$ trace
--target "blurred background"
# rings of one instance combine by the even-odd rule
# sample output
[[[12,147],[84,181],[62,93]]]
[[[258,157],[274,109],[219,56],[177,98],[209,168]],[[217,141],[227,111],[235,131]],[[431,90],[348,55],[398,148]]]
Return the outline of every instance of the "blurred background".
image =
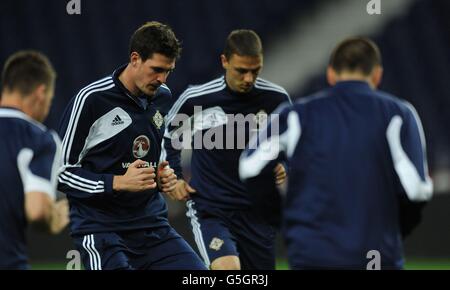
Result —
[[[2,65],[8,56],[19,49],[37,49],[48,55],[58,73],[55,98],[46,125],[56,130],[63,111],[70,98],[82,87],[110,73],[120,65],[128,61],[128,40],[135,29],[147,21],[156,20],[170,25],[183,43],[183,52],[175,71],[169,78],[168,84],[176,98],[190,84],[204,83],[220,75],[222,71],[219,59],[226,37],[231,30],[241,28],[253,29],[261,36],[265,51],[263,77],[285,87],[294,100],[327,86],[324,73],[330,52],[337,42],[347,36],[360,35],[372,37],[380,47],[383,57],[385,73],[381,88],[411,102],[416,108],[422,120],[427,141],[430,173],[435,183],[435,196],[424,211],[423,222],[405,244],[405,252],[409,268],[450,268],[450,17],[450,0],[381,0],[381,15],[369,15],[366,10],[367,0],[192,0],[81,0],[81,14],[68,15],[66,8],[69,0],[0,0],[0,61]],[[50,238],[30,230],[28,238],[31,262],[34,268],[64,268],[67,252],[74,248],[67,231],[56,237]],[[173,225],[195,248],[183,204],[169,202],[170,219]],[[285,268],[285,253],[281,242],[278,243],[279,268]]]

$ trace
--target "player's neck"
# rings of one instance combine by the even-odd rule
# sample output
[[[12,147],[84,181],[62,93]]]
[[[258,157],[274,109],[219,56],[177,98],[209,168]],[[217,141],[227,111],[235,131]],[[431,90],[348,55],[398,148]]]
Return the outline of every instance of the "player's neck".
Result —
[[[366,82],[373,90],[375,87],[375,86],[370,77],[371,76],[365,76],[358,73],[346,72],[344,72],[338,75],[337,74],[336,80],[337,82],[346,81],[359,81]]]
[[[7,107],[17,109],[23,112],[27,115],[33,118],[33,112],[31,108],[32,106],[29,104],[31,100],[25,98],[16,92],[12,92],[14,93],[6,93],[2,94],[0,103],[0,107]],[[32,96],[27,97],[31,99]]]
[[[123,85],[132,95],[137,96],[140,94],[140,90],[138,88],[134,83],[132,80],[130,64],[127,65],[127,66],[118,77],[119,80]]]
[[[18,109],[23,111],[24,103],[24,102],[21,96],[17,93],[4,93],[3,95],[2,93],[0,104],[1,107],[9,107]]]

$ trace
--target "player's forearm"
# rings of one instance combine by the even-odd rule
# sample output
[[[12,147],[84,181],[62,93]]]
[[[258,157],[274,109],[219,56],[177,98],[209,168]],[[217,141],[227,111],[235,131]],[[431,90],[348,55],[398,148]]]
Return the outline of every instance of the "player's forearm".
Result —
[[[58,189],[62,192],[69,196],[80,198],[90,198],[95,196],[104,195],[110,195],[114,193],[113,188],[113,174],[97,174],[84,169],[80,167],[75,168],[66,168],[59,176],[58,181]]]
[[[42,192],[33,191],[31,192],[25,192],[25,211],[27,219],[29,223],[38,225],[41,224],[45,224],[49,219],[50,215],[51,199],[46,193]]]
[[[113,183],[112,188],[113,186],[113,191],[123,191],[125,190],[125,186],[123,178],[123,176],[119,175],[115,175],[113,178]]]
[[[59,233],[68,223],[68,208],[67,201],[64,201],[65,205],[60,202],[54,203],[52,200],[46,193],[38,192],[30,192],[26,194],[26,199],[25,206],[27,218],[32,227],[40,231],[55,234]]]
[[[54,203],[52,201],[50,209],[50,214],[47,225],[48,225],[48,231],[52,234],[57,234],[61,232],[67,225],[69,223],[68,208],[68,200],[64,199]]]
[[[112,187],[114,192],[138,192],[143,190],[145,189],[139,188],[137,187],[138,183],[138,181],[127,177],[128,176],[122,175],[115,175],[113,178],[113,183]]]

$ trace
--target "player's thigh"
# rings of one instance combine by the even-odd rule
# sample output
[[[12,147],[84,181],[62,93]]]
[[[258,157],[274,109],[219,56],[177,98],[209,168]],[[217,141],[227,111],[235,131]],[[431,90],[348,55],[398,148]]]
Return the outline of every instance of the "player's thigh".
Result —
[[[151,265],[150,269],[155,270],[207,270],[206,266],[200,258],[182,237],[181,238],[173,239],[166,242],[163,248],[167,249],[166,254],[164,258],[155,262]]]
[[[231,259],[235,260],[239,255],[236,245],[236,240],[229,227],[225,219],[217,216],[212,216],[199,212],[194,223],[191,219],[191,223],[195,240],[195,241],[200,254],[204,260],[206,265],[210,266],[212,262],[219,258],[233,256],[236,258],[225,259],[226,262]]]
[[[229,255],[231,256],[225,256],[219,257],[213,260],[210,267],[211,270],[241,270],[240,258],[239,257],[234,255]]]
[[[114,233],[99,233],[95,234],[91,234],[74,237],[74,242],[80,253],[83,264],[86,270],[131,270],[132,268],[129,263],[127,256],[123,250],[123,246],[120,244],[118,236]]]
[[[132,262],[135,267],[139,269],[166,270],[207,270],[206,266],[200,258],[190,246],[174,229],[169,226],[154,230],[152,230],[153,232],[152,236],[153,242],[147,244],[146,255],[141,257],[137,260]]]

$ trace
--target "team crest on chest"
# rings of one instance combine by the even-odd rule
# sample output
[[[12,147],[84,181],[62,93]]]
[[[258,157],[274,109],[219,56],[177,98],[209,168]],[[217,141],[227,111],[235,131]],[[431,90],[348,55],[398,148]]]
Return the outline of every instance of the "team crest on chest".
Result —
[[[209,247],[211,249],[216,250],[214,251],[219,251],[224,243],[224,241],[223,240],[216,237],[214,237],[211,241]]]
[[[148,137],[144,135],[141,135],[137,137],[136,138],[133,142],[133,149],[132,147],[133,152],[133,156],[136,158],[141,158],[145,157],[148,153],[150,148],[150,141]]]
[[[153,123],[156,127],[158,129],[160,129],[164,122],[164,119],[162,115],[159,111],[158,109],[152,119]]]

